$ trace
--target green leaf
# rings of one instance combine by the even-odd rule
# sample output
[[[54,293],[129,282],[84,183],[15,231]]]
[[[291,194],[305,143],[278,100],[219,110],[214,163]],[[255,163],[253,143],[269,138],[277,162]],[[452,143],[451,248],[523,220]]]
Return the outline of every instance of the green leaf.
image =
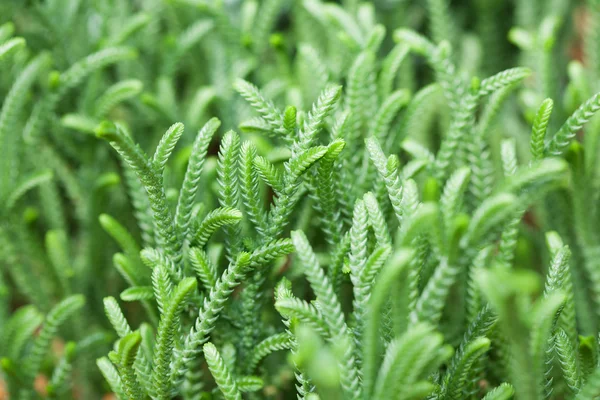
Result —
[[[555,336],[556,344],[556,352],[563,376],[572,394],[573,393],[577,393],[580,389],[581,379],[580,371],[578,361],[576,357],[576,348],[567,335],[562,329],[559,329]]]
[[[116,83],[107,89],[95,103],[93,116],[97,118],[105,118],[113,108],[120,103],[131,98],[135,97],[141,93],[143,89],[143,84],[140,80],[132,79],[130,80],[126,80]]]
[[[504,191],[510,192],[517,195],[525,194],[527,199],[534,198],[535,195],[539,195],[544,193],[544,191],[559,186],[565,186],[566,182],[568,168],[568,164],[563,160],[555,158],[546,158],[528,167],[520,167],[515,174],[507,179],[505,184],[500,188]]]
[[[63,93],[69,89],[76,86],[86,78],[91,73],[108,65],[116,63],[120,61],[129,60],[137,57],[137,52],[129,47],[109,47],[89,55],[73,64],[69,69],[60,75],[59,91]]]
[[[83,295],[73,295],[64,299],[53,307],[47,315],[41,330],[33,343],[27,360],[23,366],[23,372],[26,377],[31,383],[42,367],[42,362],[47,353],[50,349],[51,341],[58,332],[60,326],[69,318],[74,315],[77,311],[83,307],[85,303],[85,299]]]
[[[299,136],[292,146],[292,153],[294,155],[307,150],[314,142],[319,131],[324,122],[325,118],[330,114],[334,106],[340,97],[341,93],[341,86],[333,86],[325,89],[319,97],[307,117],[303,126],[299,133]]]
[[[241,200],[239,189],[239,157],[240,141],[239,137],[234,131],[228,131],[223,138],[219,151],[217,169],[218,199],[225,213],[230,214],[234,212],[229,209],[235,209],[240,206]],[[229,216],[223,215],[223,219],[216,214],[214,215],[218,218],[209,220],[208,228],[215,227],[210,233],[220,226],[225,225],[224,229],[226,236],[228,258],[232,259],[234,254],[239,251],[240,243],[240,231],[239,227],[231,225],[229,221],[233,222],[235,217],[234,215]],[[202,239],[196,233],[196,238]],[[223,222],[221,225],[219,221]]]
[[[174,378],[179,379],[185,371],[188,363],[198,355],[200,345],[207,341],[208,335],[215,327],[215,323],[224,307],[226,302],[236,286],[237,286],[249,271],[251,262],[251,255],[242,251],[237,257],[235,261],[230,264],[210,291],[200,311],[192,329],[186,338],[183,346],[183,350],[176,360],[172,368]]]
[[[432,203],[427,203],[422,205],[412,214],[404,219],[404,222],[400,229],[399,236],[400,243],[405,246],[409,246],[412,242],[415,239],[422,233],[428,232],[429,230],[433,230],[438,223],[439,211],[437,206]]]
[[[464,194],[468,184],[470,176],[470,170],[466,167],[457,169],[449,178],[444,187],[443,193],[440,199],[440,210],[442,214],[444,222],[444,227],[447,233],[448,232],[456,215],[460,211]]]
[[[5,201],[4,207],[6,212],[10,212],[14,208],[17,203],[27,192],[36,187],[40,185],[53,179],[53,175],[52,171],[44,170],[33,174],[29,176],[21,178],[19,183],[17,185],[8,196]]]
[[[382,104],[377,114],[374,118],[370,130],[370,135],[380,140],[381,140],[388,136],[391,127],[391,123],[398,113],[400,109],[408,104],[410,100],[410,93],[405,89],[401,89],[391,94]]]
[[[495,388],[488,393],[483,399],[486,400],[508,400],[512,398],[514,394],[514,388],[510,384],[506,383],[502,383],[501,385]]]
[[[223,208],[218,208],[210,212],[203,220],[194,234],[193,241],[192,239],[193,244],[201,248],[205,246],[211,236],[219,227],[238,224],[241,220],[243,216],[239,210],[228,207],[221,207]]]
[[[456,265],[450,263],[448,259],[442,257],[432,277],[430,278],[417,301],[414,313],[410,315],[412,321],[426,322],[436,326],[441,319],[442,311],[446,305],[449,292],[451,287],[455,282],[460,270]]]
[[[339,204],[337,197],[337,193],[338,183],[336,179],[339,175],[336,169],[336,163],[346,144],[342,139],[336,139],[328,145],[328,150],[319,163],[317,170],[316,194],[319,200],[319,206],[322,216],[326,239],[331,244],[337,243],[342,234],[342,227],[340,222],[341,214],[335,205]]]
[[[155,151],[152,162],[159,174],[163,172],[167,162],[177,143],[184,131],[184,126],[180,123],[175,123],[168,129],[162,137]]]
[[[390,163],[390,159],[385,156],[378,141],[375,137],[371,137],[364,140],[371,160],[377,169],[384,181],[396,218],[401,222],[404,211],[402,204],[402,188],[397,166],[392,167]]]
[[[511,68],[496,74],[482,81],[479,88],[479,95],[484,96],[488,95],[503,88],[522,80],[531,74],[531,70],[523,67],[518,67],[516,68]]]
[[[362,366],[363,388],[365,396],[369,396],[372,392],[377,375],[377,366],[380,365],[380,353],[379,330],[383,312],[383,307],[389,298],[390,291],[394,282],[398,280],[405,272],[414,254],[413,250],[401,249],[393,254],[380,273],[378,278],[375,283],[369,302],[363,342]]]
[[[173,283],[168,273],[167,268],[164,263],[157,263],[154,267],[152,275],[152,285],[154,296],[158,305],[159,311],[164,314],[166,307],[170,300],[173,293]]]
[[[314,306],[303,300],[291,296],[278,299],[275,304],[275,307],[280,314],[288,318],[294,318],[303,323],[309,326],[324,339],[328,339],[331,338],[331,333],[329,328],[325,323],[321,312]]]
[[[184,240],[187,236],[193,208],[199,186],[200,178],[207,155],[208,148],[213,136],[219,127],[221,123],[217,118],[212,118],[206,123],[198,133],[194,141],[177,203],[175,215],[175,225]]]
[[[183,309],[187,297],[196,290],[197,284],[195,278],[184,278],[174,290],[172,295],[169,299],[164,299],[163,310],[159,324],[154,352],[154,366],[152,372],[152,380],[159,399],[169,399],[172,382],[170,378],[171,364],[175,342],[175,336],[178,332],[178,318]]]
[[[61,291],[65,296],[71,293],[70,281],[73,274],[72,264],[69,253],[67,236],[65,232],[60,230],[53,230],[48,232],[47,233],[45,239],[46,250],[55,273],[59,280]]]
[[[149,300],[154,299],[154,292],[150,286],[137,286],[135,287],[128,288],[121,292],[120,297],[123,301],[132,302],[132,301]]]
[[[302,176],[310,167],[327,153],[328,149],[326,146],[315,146],[304,151],[291,159],[284,164],[287,172],[286,176],[286,180],[291,183],[296,182],[300,176]]]
[[[205,344],[203,348],[205,357],[209,368],[221,392],[226,400],[241,400],[242,398],[241,394],[236,382],[227,367],[215,346],[210,342]]]
[[[264,209],[259,182],[259,175],[257,169],[254,164],[254,160],[256,157],[256,149],[254,145],[249,142],[244,142],[241,148],[239,166],[240,170],[241,192],[245,209],[250,219],[261,234],[266,231],[266,215]]]
[[[270,127],[274,131],[283,135],[288,135],[288,133],[285,129],[284,124],[284,118],[280,110],[275,107],[271,100],[266,99],[256,86],[242,79],[239,79],[235,82],[234,87],[244,98],[261,116]]]
[[[3,327],[0,338],[0,354],[12,360],[17,360],[21,358],[21,354],[26,346],[30,341],[34,333],[42,323],[44,319],[43,314],[32,305],[21,307],[13,312],[9,319]]]
[[[168,205],[162,179],[152,165],[146,154],[140,148],[134,144],[133,140],[123,132],[121,128],[109,122],[104,122],[97,128],[96,133],[97,136],[110,142],[111,146],[122,156],[125,161],[133,170],[144,187],[147,193],[149,202],[153,212],[153,220],[157,230],[157,236],[161,245],[165,244],[165,253],[169,256],[175,257],[177,264],[180,260],[180,238],[176,233],[171,212]]]
[[[258,173],[263,181],[269,185],[277,194],[283,190],[283,179],[280,171],[270,162],[265,158],[261,156],[254,157],[253,163],[256,168]]]
[[[545,152],[556,157],[562,155],[576,135],[578,131],[582,129],[583,125],[591,119],[600,108],[600,93],[597,93],[578,108],[567,120],[558,131],[545,146]]]
[[[447,399],[458,399],[462,398],[464,392],[467,388],[467,384],[470,383],[469,376],[472,371],[473,365],[490,349],[490,340],[483,337],[478,337],[467,344],[462,353],[461,356],[453,366],[453,370],[449,373],[442,389]]]
[[[20,148],[19,144],[20,136],[13,132],[16,128],[23,108],[31,87],[40,73],[50,64],[50,57],[47,53],[42,53],[29,62],[13,83],[10,90],[3,100],[2,109],[0,113],[0,148],[2,148],[3,155],[0,159],[0,194],[5,199],[7,194],[12,190],[16,182],[16,173],[19,169],[20,160],[18,156],[20,153]]]
[[[422,377],[423,372],[431,368],[430,364],[439,364],[444,361],[439,356],[439,349],[443,342],[442,334],[434,333],[428,325],[419,324],[412,327],[402,336],[393,340],[387,347],[374,388],[373,399],[383,400],[387,399],[413,384]]]
[[[118,26],[117,30],[113,31],[106,41],[106,46],[116,46],[120,45],[125,42],[128,38],[137,32],[141,30],[152,20],[152,16],[149,14],[144,12],[140,12],[129,17],[124,24]]]
[[[17,51],[25,47],[26,43],[25,39],[18,37],[7,40],[0,45],[0,62],[2,62],[8,55]]]
[[[123,388],[128,399],[139,400],[143,399],[144,395],[137,379],[133,365],[136,359],[141,342],[142,339],[139,330],[128,334],[120,339],[117,346],[117,350],[109,353],[109,358],[116,364],[120,374]]]
[[[401,44],[398,44],[389,52],[383,61],[381,71],[379,77],[379,93],[381,98],[386,98],[392,91],[393,85],[399,69],[401,65],[408,53],[408,47]]]
[[[216,267],[210,260],[205,252],[197,247],[191,247],[189,251],[189,259],[196,274],[204,286],[207,291],[213,288],[217,280],[217,272]]]
[[[380,245],[384,246],[387,245],[391,245],[391,238],[386,221],[378,202],[374,194],[370,192],[367,192],[364,197],[364,202],[369,218],[369,222],[375,234],[376,239]]]
[[[265,382],[260,377],[254,376],[245,376],[238,378],[236,382],[238,387],[241,392],[256,392],[263,388]]]
[[[493,228],[497,226],[511,216],[515,210],[519,205],[518,198],[511,194],[507,193],[501,193],[485,200],[475,211],[473,217],[470,222],[466,233],[460,244],[464,247],[471,243],[476,243],[483,239],[489,232]]]
[[[300,231],[293,231],[291,234],[298,258],[299,258],[304,272],[316,295],[323,313],[323,317],[332,337],[331,341],[344,350],[339,356],[339,365],[341,374],[340,381],[343,389],[349,399],[357,399],[361,397],[357,368],[355,364],[353,341],[350,337],[348,328],[344,321],[340,303],[333,291],[331,284],[321,268],[313,251],[305,235]]]
[[[94,118],[85,115],[77,114],[65,114],[61,119],[61,125],[67,128],[79,131],[88,134],[94,134],[95,130],[98,125],[100,121]]]
[[[132,332],[132,330],[129,325],[121,309],[116,300],[112,297],[105,297],[104,300],[104,306],[105,312],[112,326],[113,326],[119,337],[123,337]]]
[[[544,154],[544,142],[553,108],[553,103],[552,99],[545,99],[540,106],[534,120],[532,130],[531,136],[530,149],[533,159],[536,160],[543,158]]]
[[[102,357],[95,361],[97,365],[105,379],[108,383],[112,391],[121,399],[127,398],[122,387],[122,382],[117,370],[107,357]]]
[[[260,362],[263,359],[273,352],[290,349],[293,345],[293,340],[289,333],[285,332],[283,333],[274,334],[264,339],[256,345],[251,359],[249,362],[250,366],[247,368],[252,372]]]

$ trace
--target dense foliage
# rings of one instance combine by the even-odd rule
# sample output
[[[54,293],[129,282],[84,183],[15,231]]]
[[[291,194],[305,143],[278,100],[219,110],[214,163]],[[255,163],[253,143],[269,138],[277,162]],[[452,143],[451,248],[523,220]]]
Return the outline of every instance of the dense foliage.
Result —
[[[0,1],[0,264],[0,399],[98,399],[109,394],[119,399],[287,399],[324,400],[453,399],[600,399],[600,116],[600,4],[600,0],[392,0],[327,2],[319,0],[77,0],[15,1]]]

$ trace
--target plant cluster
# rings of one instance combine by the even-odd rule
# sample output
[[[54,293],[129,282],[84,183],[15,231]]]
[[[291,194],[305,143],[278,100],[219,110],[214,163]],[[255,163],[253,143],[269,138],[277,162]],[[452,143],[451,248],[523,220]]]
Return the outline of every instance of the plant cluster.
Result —
[[[600,116],[600,0],[393,0],[328,2],[320,0],[139,0],[49,0],[0,3],[0,214],[0,399],[95,399],[110,394],[118,399],[223,399],[386,400],[390,399],[589,400],[600,398]]]

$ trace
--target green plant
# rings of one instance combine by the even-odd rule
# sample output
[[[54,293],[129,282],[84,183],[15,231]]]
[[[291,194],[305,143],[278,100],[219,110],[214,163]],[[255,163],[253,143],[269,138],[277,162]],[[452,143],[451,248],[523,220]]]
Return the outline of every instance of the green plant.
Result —
[[[119,399],[297,399],[316,400],[453,399],[589,400],[600,397],[600,237],[598,207],[600,196],[599,139],[600,39],[596,31],[600,10],[599,0],[343,1],[238,0],[219,2],[197,0],[1,2],[0,7],[0,152],[0,253],[0,398],[6,391],[13,399],[93,399],[112,392]]]

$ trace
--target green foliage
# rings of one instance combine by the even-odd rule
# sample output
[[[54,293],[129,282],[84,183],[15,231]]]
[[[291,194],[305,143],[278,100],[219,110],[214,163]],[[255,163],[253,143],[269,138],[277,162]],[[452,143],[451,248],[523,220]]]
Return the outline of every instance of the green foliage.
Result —
[[[226,400],[241,400],[242,398],[236,383],[233,378],[224,361],[215,346],[211,343],[206,343],[203,349],[208,366],[218,386]]]
[[[63,0],[40,2],[0,2],[0,214],[0,393],[15,399],[94,399],[113,394],[117,399],[486,400],[590,400],[600,396],[600,223],[600,118],[599,0],[413,1],[152,0],[133,2]]]

